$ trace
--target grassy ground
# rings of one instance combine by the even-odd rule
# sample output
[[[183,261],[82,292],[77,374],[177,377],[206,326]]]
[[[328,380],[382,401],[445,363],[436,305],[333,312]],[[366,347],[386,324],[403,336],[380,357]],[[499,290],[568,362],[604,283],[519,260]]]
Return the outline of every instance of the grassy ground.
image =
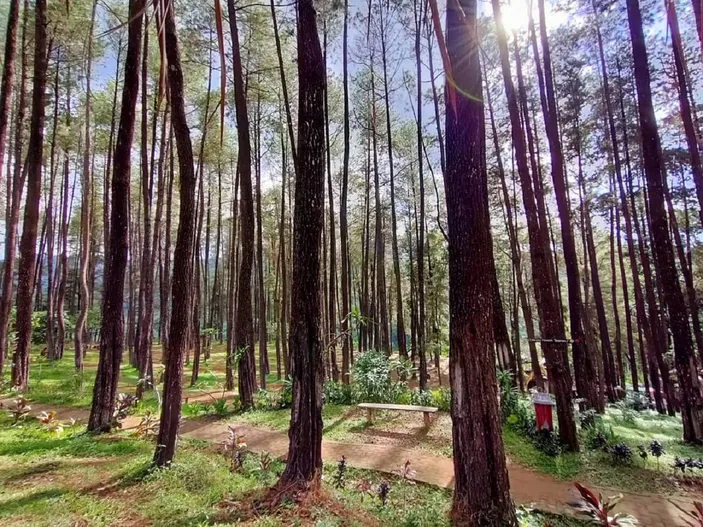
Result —
[[[231,525],[242,524],[255,526],[302,525],[332,526],[341,525],[381,525],[436,526],[447,525],[451,496],[448,491],[429,486],[404,483],[400,479],[348,468],[345,474],[345,489],[338,489],[333,485],[336,466],[325,466],[322,496],[300,507],[285,503],[273,511],[254,509],[257,498],[276,481],[283,467],[280,461],[274,459],[268,467],[262,467],[259,456],[245,454],[243,467],[236,472],[230,470],[228,461],[216,447],[191,440],[181,440],[175,464],[166,470],[151,470],[150,462],[154,447],[153,443],[129,435],[125,432],[97,437],[88,435],[76,427],[68,428],[61,435],[51,435],[33,419],[14,426],[8,416],[0,416],[0,526],[140,526],[144,525],[167,526]],[[574,520],[520,510],[521,525],[540,527],[547,521],[555,527],[579,526],[583,524]],[[391,484],[387,504],[383,506],[375,493],[382,480]],[[370,493],[362,492],[363,487],[369,487]]]
[[[63,437],[49,437],[33,423],[0,434],[0,473],[5,474],[0,483],[11,484],[12,493],[0,493],[0,526],[7,506],[14,516],[36,508],[46,511],[56,502],[65,503],[78,514],[96,517],[89,524],[102,525],[100,517],[112,518],[111,505],[115,492],[84,490],[89,487],[112,489],[112,481],[125,486],[127,497],[135,486],[140,487],[137,503],[144,496],[161,496],[161,492],[150,489],[165,485],[159,478],[169,478],[164,474],[149,474],[127,485],[135,471],[145,470],[152,453],[152,445],[124,436],[93,438],[71,431]],[[602,419],[606,428],[634,451],[633,462],[626,466],[615,464],[607,452],[583,448],[580,454],[564,453],[553,458],[536,449],[529,439],[506,425],[503,435],[506,452],[512,461],[568,482],[577,480],[587,484],[605,486],[624,491],[664,493],[701,492],[701,477],[680,478],[671,467],[674,457],[703,458],[703,448],[681,444],[681,420],[648,412],[625,413],[613,406]],[[421,415],[377,411],[373,425],[367,425],[365,413],[355,407],[328,404],[323,407],[324,439],[344,442],[391,444],[451,457],[451,420],[447,414],[440,414],[429,429],[424,428]],[[84,374],[75,375],[71,356],[51,364],[36,351],[32,356],[29,398],[31,402],[59,407],[90,408],[98,352],[91,350],[86,358]],[[287,430],[291,411],[262,409],[232,416],[232,404],[219,413],[214,403],[220,398],[224,383],[224,349],[216,344],[210,360],[201,365],[200,380],[190,388],[190,365],[184,372],[183,418],[190,418],[216,413],[231,420],[277,430]],[[219,484],[207,486],[218,490],[206,500],[196,488],[189,499],[202,503],[184,516],[189,526],[214,519],[212,507],[228,493]],[[203,447],[184,440],[179,455],[179,466],[221,464],[222,460]],[[148,499],[142,512],[137,505],[130,510],[150,524],[169,524],[159,516],[166,513]],[[647,446],[652,439],[660,441],[666,451],[658,463],[651,457],[643,462],[637,455],[637,445]],[[138,372],[126,363],[121,370],[120,391],[133,393],[138,380]],[[156,394],[150,391],[135,411],[141,413],[157,408]],[[268,375],[269,390],[276,390],[282,387],[275,374]],[[255,478],[259,483],[246,484],[240,494],[269,484]],[[242,474],[230,476],[226,468],[219,467],[223,479],[242,478]],[[80,481],[80,487],[64,491],[66,482]],[[155,377],[159,378],[160,368],[158,360],[155,364]],[[431,515],[446,518],[445,512],[434,511]],[[7,381],[2,396],[10,395]],[[187,484],[188,477],[172,484]],[[421,506],[418,514],[429,507]],[[273,353],[269,359],[275,364]],[[6,480],[14,474],[16,479]]]
[[[655,412],[638,412],[633,422],[625,422],[619,409],[611,407],[602,419],[605,426],[614,433],[618,441],[626,443],[633,452],[632,464],[624,465],[615,463],[611,455],[600,450],[589,450],[582,439],[582,450],[579,454],[566,453],[551,457],[537,449],[529,439],[508,426],[502,430],[506,453],[514,462],[565,481],[580,481],[588,484],[608,487],[623,491],[659,493],[678,493],[683,490],[700,491],[703,486],[703,472],[684,479],[672,469],[674,458],[703,458],[703,447],[683,444],[680,439],[682,434],[680,418],[659,415]],[[365,413],[352,406],[324,405],[323,410],[324,428],[323,437],[330,440],[359,443],[391,443],[410,448],[416,448],[451,457],[451,421],[448,416],[439,416],[428,430],[423,430],[421,417],[395,412],[376,412],[373,425],[367,425]],[[234,421],[245,422],[253,426],[286,431],[290,417],[290,410],[256,410],[231,417]],[[658,462],[650,455],[645,462],[638,456],[637,445],[647,446],[652,439],[662,442],[665,452]]]

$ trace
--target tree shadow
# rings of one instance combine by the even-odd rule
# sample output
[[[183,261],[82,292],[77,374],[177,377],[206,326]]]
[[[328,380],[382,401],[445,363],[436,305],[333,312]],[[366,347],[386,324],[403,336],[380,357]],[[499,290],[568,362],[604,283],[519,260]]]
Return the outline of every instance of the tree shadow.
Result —
[[[35,504],[39,501],[44,500],[54,500],[63,496],[69,493],[69,489],[57,488],[52,488],[50,489],[44,490],[32,493],[17,499],[13,499],[4,502],[0,502],[0,514],[5,517],[11,516],[18,512],[22,512],[25,508]]]

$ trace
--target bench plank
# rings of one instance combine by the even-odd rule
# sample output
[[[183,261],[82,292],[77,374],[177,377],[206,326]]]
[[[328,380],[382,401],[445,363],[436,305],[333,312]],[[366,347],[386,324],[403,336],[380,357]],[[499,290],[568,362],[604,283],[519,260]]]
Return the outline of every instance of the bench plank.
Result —
[[[411,411],[427,413],[437,413],[439,408],[408,405],[373,403],[360,403],[357,407],[375,410],[406,411]]]

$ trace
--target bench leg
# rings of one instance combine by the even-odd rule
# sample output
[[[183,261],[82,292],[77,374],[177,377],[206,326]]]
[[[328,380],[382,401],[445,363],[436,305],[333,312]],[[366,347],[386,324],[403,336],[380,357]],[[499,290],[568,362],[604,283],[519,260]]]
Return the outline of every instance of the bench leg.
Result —
[[[429,427],[431,423],[431,414],[427,412],[425,412],[423,413],[424,419],[424,423],[426,427]]]
[[[367,424],[372,424],[373,420],[373,409],[369,408],[367,408]]]

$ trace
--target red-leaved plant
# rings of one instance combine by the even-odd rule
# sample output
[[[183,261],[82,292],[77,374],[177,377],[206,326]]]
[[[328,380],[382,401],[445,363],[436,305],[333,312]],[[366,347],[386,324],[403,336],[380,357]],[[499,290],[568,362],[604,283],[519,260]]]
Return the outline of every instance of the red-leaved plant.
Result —
[[[618,513],[613,516],[609,516],[611,512],[622,499],[622,494],[604,499],[601,494],[596,495],[588,488],[578,483],[574,483],[581,496],[581,501],[568,503],[581,514],[590,518],[594,524],[603,527],[631,527],[639,524],[634,517],[623,513]]]

